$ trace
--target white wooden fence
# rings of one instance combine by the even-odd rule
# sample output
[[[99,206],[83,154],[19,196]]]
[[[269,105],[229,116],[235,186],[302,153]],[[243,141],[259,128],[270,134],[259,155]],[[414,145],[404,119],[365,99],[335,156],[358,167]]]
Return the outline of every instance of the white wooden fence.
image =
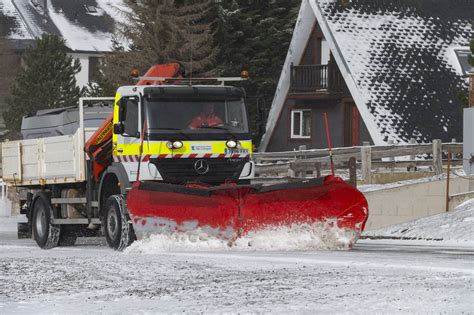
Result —
[[[443,163],[447,163],[448,152],[452,153],[451,165],[456,166],[462,165],[462,143],[443,143],[438,139],[429,144],[412,144],[377,146],[366,145],[358,147],[333,148],[332,154],[336,170],[348,170],[353,182],[358,169],[365,183],[371,183],[371,178],[374,170],[382,168],[387,169],[403,168],[408,171],[417,169],[423,166],[428,166],[434,174],[443,174]],[[317,149],[315,150],[307,150],[283,152],[274,152],[254,153],[253,158],[256,163],[256,175],[263,178],[268,177],[285,176],[290,178],[295,177],[305,177],[308,173],[312,176],[320,176],[322,172],[330,169],[330,157],[327,149]]]

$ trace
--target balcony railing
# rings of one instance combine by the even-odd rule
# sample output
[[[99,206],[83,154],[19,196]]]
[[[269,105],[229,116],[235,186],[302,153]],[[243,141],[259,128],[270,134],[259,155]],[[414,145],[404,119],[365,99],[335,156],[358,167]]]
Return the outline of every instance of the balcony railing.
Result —
[[[292,93],[301,93],[330,92],[343,92],[344,86],[343,78],[335,65],[304,65],[294,66],[292,63],[291,68],[290,89]]]

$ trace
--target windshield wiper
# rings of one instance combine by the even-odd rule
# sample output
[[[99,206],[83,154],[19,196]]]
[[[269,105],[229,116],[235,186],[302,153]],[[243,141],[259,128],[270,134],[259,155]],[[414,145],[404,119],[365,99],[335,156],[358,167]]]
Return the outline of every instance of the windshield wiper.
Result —
[[[229,131],[229,129],[225,127],[221,126],[202,126],[198,128],[195,129],[217,129]]]
[[[189,140],[190,138],[190,136],[183,132],[182,129],[178,128],[170,127],[159,127],[155,128],[150,128],[150,133],[154,133],[151,131],[156,130],[163,130],[176,131],[185,138]]]
[[[235,138],[235,134],[228,129],[228,128],[221,126],[202,126],[196,129],[211,129],[222,130],[226,131],[227,134],[234,138]]]
[[[179,128],[169,127],[158,127],[156,128],[150,128],[150,130],[167,130],[178,131],[183,130]]]

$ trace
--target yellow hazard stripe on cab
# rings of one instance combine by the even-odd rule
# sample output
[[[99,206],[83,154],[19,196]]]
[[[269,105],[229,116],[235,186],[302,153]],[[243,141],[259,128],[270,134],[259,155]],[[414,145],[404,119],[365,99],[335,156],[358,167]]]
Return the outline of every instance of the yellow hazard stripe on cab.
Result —
[[[252,153],[252,140],[240,141],[241,147],[237,149],[229,149],[226,145],[226,141],[183,141],[183,148],[170,150],[166,145],[168,141],[145,141],[143,144],[143,155],[147,155],[178,154],[182,155],[195,154],[239,154],[244,155]],[[114,150],[114,155],[120,156],[125,155],[140,155],[140,143],[134,143],[132,144],[118,144]]]

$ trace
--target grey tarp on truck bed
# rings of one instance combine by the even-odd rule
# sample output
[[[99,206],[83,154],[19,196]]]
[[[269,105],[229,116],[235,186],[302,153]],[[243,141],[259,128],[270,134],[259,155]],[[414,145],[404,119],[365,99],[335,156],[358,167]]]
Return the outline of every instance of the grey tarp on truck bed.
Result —
[[[79,112],[78,107],[64,107],[64,108],[41,110],[34,115],[30,115],[24,116],[22,121],[21,132],[23,139],[33,139],[65,135],[73,135],[79,127]],[[104,121],[113,112],[113,105],[97,104],[96,105],[84,106],[84,126],[96,128],[100,126]]]

